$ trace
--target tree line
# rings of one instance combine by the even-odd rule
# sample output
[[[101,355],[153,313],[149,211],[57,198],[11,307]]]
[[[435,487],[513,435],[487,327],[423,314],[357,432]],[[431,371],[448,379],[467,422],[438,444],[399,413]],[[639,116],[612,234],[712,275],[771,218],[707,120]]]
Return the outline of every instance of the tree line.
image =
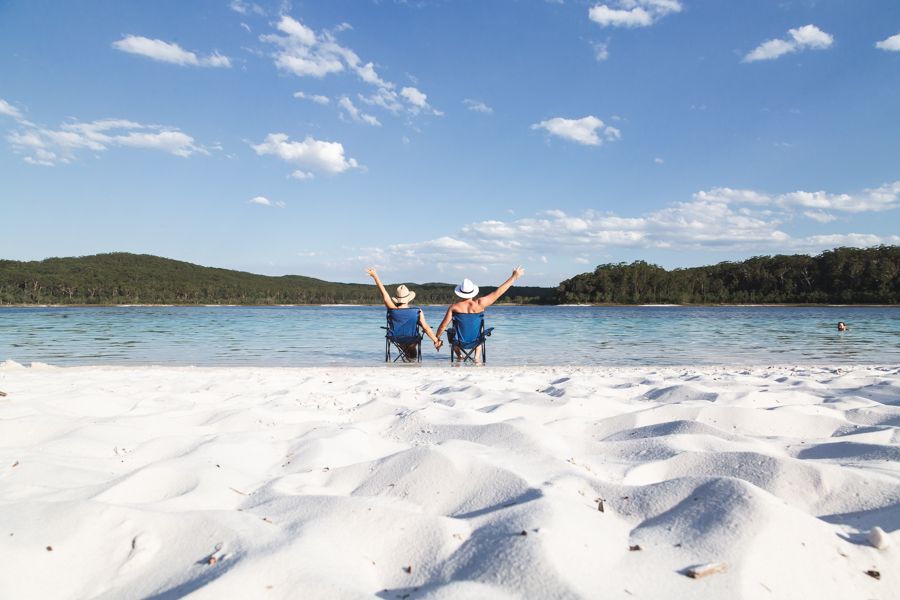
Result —
[[[643,261],[598,265],[594,271],[577,275],[560,283],[558,288],[515,286],[503,297],[504,302],[522,304],[591,303],[596,304],[688,304],[771,303],[900,304],[900,246],[881,246],[867,249],[837,248],[815,256],[801,255],[758,256],[741,262],[723,262],[715,265],[669,270]],[[0,305],[55,304],[91,305],[126,304],[232,304],[255,305],[299,304],[381,304],[381,299],[374,285],[337,283],[296,275],[276,277],[209,267],[148,255],[113,253],[71,258],[55,258],[29,262],[0,260]],[[418,304],[448,304],[455,300],[452,283],[405,283],[416,291]],[[488,293],[496,288],[484,286],[481,291]]]
[[[299,304],[381,304],[381,298],[374,285],[335,283],[303,276],[267,276],[238,271],[200,266],[185,262],[153,256],[124,253],[111,253],[83,257],[57,258],[29,262],[0,260],[0,304],[72,304],[76,305],[143,304],[232,304],[255,305]],[[423,304],[449,304],[454,298],[453,285],[442,283],[417,284],[406,282],[417,294],[416,302]],[[514,287],[504,296],[504,301],[521,304],[552,303],[555,299],[555,290],[551,288],[529,287]],[[496,288],[483,287],[486,293]],[[390,285],[391,289],[403,281]]]
[[[716,265],[668,270],[644,261],[599,265],[593,272],[581,274],[561,282],[557,291],[557,301],[561,303],[634,304],[728,304],[780,303],[797,304],[811,303],[830,304],[900,304],[900,246],[883,246],[869,248],[836,248],[815,256],[801,255],[758,256],[741,262],[723,262]]]

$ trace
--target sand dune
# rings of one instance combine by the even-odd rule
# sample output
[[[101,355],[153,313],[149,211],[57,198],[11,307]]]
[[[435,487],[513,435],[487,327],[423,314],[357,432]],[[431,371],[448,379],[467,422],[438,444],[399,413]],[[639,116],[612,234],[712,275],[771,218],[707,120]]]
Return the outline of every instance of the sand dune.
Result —
[[[762,598],[793,599],[900,598],[900,369],[894,367],[648,368],[354,368],[344,369],[29,367],[3,362],[0,372],[0,482],[0,598],[405,598]],[[686,577],[689,567],[724,562],[725,570],[700,579]],[[875,549],[867,538],[876,525],[886,531],[887,548]]]

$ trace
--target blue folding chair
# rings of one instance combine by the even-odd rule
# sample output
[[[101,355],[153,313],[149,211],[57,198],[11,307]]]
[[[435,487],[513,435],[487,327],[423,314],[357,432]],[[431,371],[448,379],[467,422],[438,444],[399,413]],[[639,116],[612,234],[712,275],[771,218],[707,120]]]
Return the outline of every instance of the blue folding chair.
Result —
[[[481,361],[486,363],[486,337],[490,336],[494,328],[484,328],[484,313],[465,314],[458,313],[453,315],[451,327],[447,329],[448,337],[450,344],[450,356],[451,362],[476,362],[476,349],[481,346]],[[457,348],[459,353],[457,356]]]
[[[424,334],[419,323],[419,315],[420,309],[416,307],[387,309],[387,326],[381,328],[386,330],[385,339],[385,362],[395,362],[399,360],[403,362],[421,362],[421,342]],[[392,347],[396,348],[397,356],[392,358]],[[415,347],[415,356],[410,356],[410,350]]]

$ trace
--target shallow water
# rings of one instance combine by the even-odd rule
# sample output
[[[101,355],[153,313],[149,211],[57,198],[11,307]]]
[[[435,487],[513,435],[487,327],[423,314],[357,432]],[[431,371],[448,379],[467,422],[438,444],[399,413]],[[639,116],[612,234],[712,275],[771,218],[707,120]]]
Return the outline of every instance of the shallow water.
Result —
[[[848,307],[529,307],[495,306],[488,310],[487,325],[496,328],[488,343],[488,363],[495,365],[729,365],[810,364],[900,364],[900,308]],[[94,307],[0,308],[0,360],[35,361],[57,365],[116,364],[138,365],[153,364],[221,366],[234,365],[271,366],[372,365],[384,361],[384,309],[379,307],[324,306],[320,307]],[[423,346],[424,364],[449,363],[447,346],[438,354],[426,339]],[[423,307],[429,323],[435,330],[447,307]],[[835,324],[843,319],[851,330],[838,334]]]

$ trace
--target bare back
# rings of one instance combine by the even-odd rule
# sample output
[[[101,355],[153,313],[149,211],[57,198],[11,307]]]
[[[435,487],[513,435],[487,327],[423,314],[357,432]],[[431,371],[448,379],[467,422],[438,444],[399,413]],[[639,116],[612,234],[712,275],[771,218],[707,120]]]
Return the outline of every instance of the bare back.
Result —
[[[451,305],[450,312],[456,314],[472,314],[483,313],[485,309],[485,305],[481,302],[482,298],[476,299],[468,299],[457,302]]]

